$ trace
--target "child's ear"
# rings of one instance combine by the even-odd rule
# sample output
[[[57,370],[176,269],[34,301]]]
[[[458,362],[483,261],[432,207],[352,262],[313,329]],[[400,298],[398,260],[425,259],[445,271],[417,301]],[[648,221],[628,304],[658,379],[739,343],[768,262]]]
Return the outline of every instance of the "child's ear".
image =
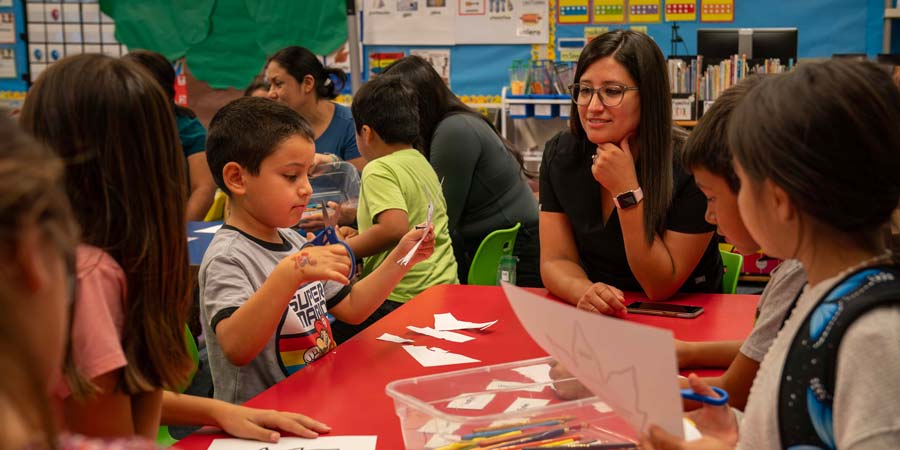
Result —
[[[15,263],[14,267],[18,269],[18,273],[9,275],[16,275],[22,284],[22,286],[30,292],[37,292],[42,290],[51,280],[46,258],[49,253],[40,245],[41,241],[39,234],[36,228],[21,232],[21,239],[16,243],[15,256]]]
[[[790,198],[786,192],[779,186],[774,183],[769,179],[765,180],[767,194],[771,196],[772,205],[774,206],[774,211],[776,216],[779,221],[785,223],[793,221],[797,218],[797,211]]]
[[[243,195],[246,193],[245,172],[243,168],[237,163],[232,161],[227,163],[223,168],[223,180],[230,193],[238,195]]]
[[[367,146],[371,146],[374,141],[376,134],[374,130],[370,126],[366,125],[362,125],[361,130],[361,135],[364,141]]]

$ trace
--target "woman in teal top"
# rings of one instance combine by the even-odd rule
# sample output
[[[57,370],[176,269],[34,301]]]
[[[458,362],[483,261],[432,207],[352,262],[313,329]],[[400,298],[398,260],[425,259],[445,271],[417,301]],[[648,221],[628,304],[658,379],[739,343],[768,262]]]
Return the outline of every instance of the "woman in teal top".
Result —
[[[357,148],[353,118],[349,109],[332,101],[339,91],[335,86],[332,76],[343,84],[346,77],[342,70],[334,68],[326,68],[312,52],[303,47],[291,46],[279,50],[268,61],[265,68],[265,75],[270,85],[269,98],[286,104],[309,122],[314,132],[316,152],[332,154],[352,164],[361,171],[365,163]]]
[[[417,56],[401,58],[383,71],[400,76],[414,86],[419,96],[420,140],[419,147],[440,177],[447,204],[450,231],[458,267],[460,281],[465,282],[473,257],[483,239],[493,231],[512,227],[521,222],[513,254],[519,258],[517,269],[517,285],[542,287],[539,268],[538,206],[534,195],[527,183],[522,157],[496,130],[488,120],[467,106],[453,94],[428,62]]]

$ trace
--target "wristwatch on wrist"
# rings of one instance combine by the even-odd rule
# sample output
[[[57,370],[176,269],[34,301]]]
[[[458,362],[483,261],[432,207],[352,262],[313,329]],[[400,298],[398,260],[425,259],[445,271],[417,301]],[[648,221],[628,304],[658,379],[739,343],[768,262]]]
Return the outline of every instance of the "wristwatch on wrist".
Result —
[[[643,193],[641,187],[633,190],[622,192],[613,198],[616,207],[622,210],[632,208],[642,201],[643,197]]]

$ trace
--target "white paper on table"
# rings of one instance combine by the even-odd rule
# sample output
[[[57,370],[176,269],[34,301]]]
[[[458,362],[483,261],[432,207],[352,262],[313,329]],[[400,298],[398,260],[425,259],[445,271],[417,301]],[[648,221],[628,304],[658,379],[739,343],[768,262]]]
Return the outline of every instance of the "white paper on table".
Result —
[[[407,326],[407,329],[421,334],[453,342],[461,343],[473,340],[474,338],[466,335],[449,331],[438,331],[430,327],[423,327]]]
[[[514,412],[529,409],[541,407],[547,405],[550,401],[550,399],[528,398],[519,397],[503,412]]]
[[[448,421],[434,418],[430,420],[417,430],[418,432],[433,434],[447,434],[452,433],[459,429],[462,425],[462,423]]]
[[[400,343],[413,343],[413,340],[404,338],[387,333],[384,333],[376,339],[389,342]]]
[[[448,352],[445,350],[434,347],[429,348],[425,346],[403,345],[402,348],[406,351],[424,367],[430,367],[477,362],[481,361],[466,356]]]
[[[314,439],[309,439],[293,437],[282,437],[277,444],[251,440],[229,438],[215,439],[210,445],[207,450],[259,450],[264,447],[270,450],[295,450],[301,448],[305,450],[375,450],[376,446],[377,436],[321,436]]]
[[[440,331],[448,331],[468,329],[475,329],[484,330],[497,322],[497,319],[491,322],[477,323],[461,321],[454,317],[452,313],[443,313],[441,314],[434,314],[434,329]]]
[[[465,393],[458,396],[447,404],[448,408],[472,410],[482,410],[495,398],[496,394],[488,393],[484,394],[470,393]]]
[[[222,227],[222,223],[218,225],[212,226],[205,228],[194,231],[197,233],[203,233],[214,234]]]
[[[647,432],[649,425],[656,424],[672,434],[683,438],[682,405],[676,377],[677,369],[672,332],[580,310],[547,299],[506,283],[501,283],[504,291],[519,320],[532,338],[547,352],[572,373],[578,380],[610,406],[640,432]]]
[[[515,371],[537,383],[548,383],[553,381],[549,373],[551,369],[551,365],[544,363],[546,364],[540,364],[512,369]]]
[[[540,385],[536,386],[530,383],[525,383],[497,380],[492,380],[485,389],[488,390],[517,390],[533,392],[542,392],[546,387],[546,385]]]

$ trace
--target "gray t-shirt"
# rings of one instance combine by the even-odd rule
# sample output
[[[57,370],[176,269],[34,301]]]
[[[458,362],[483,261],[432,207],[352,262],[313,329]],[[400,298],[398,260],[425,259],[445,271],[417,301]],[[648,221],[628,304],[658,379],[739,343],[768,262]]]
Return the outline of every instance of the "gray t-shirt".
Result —
[[[800,262],[796,260],[784,260],[771,274],[771,278],[760,298],[757,310],[757,317],[752,332],[742,345],[740,351],[745,356],[757,362],[761,362],[776,336],[794,300],[807,282],[806,275]]]
[[[201,322],[206,339],[216,399],[238,404],[243,403],[323,355],[335,346],[326,312],[346,297],[351,288],[334,282],[312,282],[300,286],[286,308],[277,329],[271,330],[272,336],[262,351],[249,363],[240,367],[232,364],[223,353],[215,332],[217,324],[230,316],[259,289],[280,261],[298,251],[306,240],[291,229],[278,229],[284,243],[278,244],[262,241],[226,225],[217,232],[205,254],[199,272]]]
[[[900,305],[875,309],[858,318],[846,331],[838,351],[833,409],[833,425],[836,448],[843,450],[860,449],[900,449],[900,380],[897,376],[900,371]],[[771,346],[762,363],[752,386],[746,410],[740,425],[739,449],[769,449],[780,448],[780,439],[777,408],[781,376],[789,347],[806,317],[818,302],[842,277],[836,276],[805,289],[791,315]]]

